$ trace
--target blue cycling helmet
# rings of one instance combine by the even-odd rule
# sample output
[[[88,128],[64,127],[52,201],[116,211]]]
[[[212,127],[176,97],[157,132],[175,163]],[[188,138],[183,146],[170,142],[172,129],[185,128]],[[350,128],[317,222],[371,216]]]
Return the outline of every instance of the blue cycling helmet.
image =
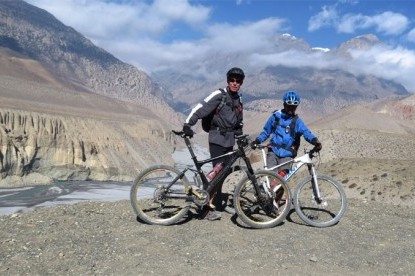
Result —
[[[283,99],[284,104],[298,106],[300,103],[300,97],[297,93],[293,91],[289,91],[284,94]]]

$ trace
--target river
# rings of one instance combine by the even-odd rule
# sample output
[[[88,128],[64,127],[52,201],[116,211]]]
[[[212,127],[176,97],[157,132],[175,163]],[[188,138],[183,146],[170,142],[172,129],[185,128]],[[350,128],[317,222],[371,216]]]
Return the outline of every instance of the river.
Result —
[[[47,185],[43,185],[29,186],[21,188],[0,188],[0,215],[9,215],[21,212],[31,211],[37,208],[50,207],[63,204],[70,204],[85,200],[102,201],[110,201],[125,200],[129,199],[129,195],[132,182],[120,182],[84,181],[63,181]],[[175,151],[172,155],[178,168],[182,168],[193,164],[187,149],[181,149]],[[194,146],[195,154],[200,158],[208,158],[209,155],[207,150],[197,145]],[[206,170],[209,170],[209,164],[206,164]]]

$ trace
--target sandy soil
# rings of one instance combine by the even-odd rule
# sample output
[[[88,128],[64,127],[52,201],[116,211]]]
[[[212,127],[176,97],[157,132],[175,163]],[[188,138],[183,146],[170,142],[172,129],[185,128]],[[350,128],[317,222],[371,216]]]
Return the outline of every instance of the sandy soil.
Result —
[[[379,161],[368,162],[366,166],[355,160],[344,160],[320,166],[320,171],[333,176],[342,182],[349,198],[349,209],[340,223],[332,227],[321,229],[305,226],[293,210],[283,224],[272,229],[256,230],[245,227],[237,217],[224,212],[221,221],[200,220],[195,214],[190,213],[187,221],[181,224],[165,227],[148,225],[138,222],[128,201],[110,202],[86,202],[50,208],[42,208],[31,212],[0,217],[1,228],[0,235],[0,275],[44,275],[48,274],[75,275],[213,275],[268,275],[272,274],[301,275],[411,275],[415,268],[415,238],[414,184],[405,180],[415,179],[410,162],[386,162],[381,167]],[[225,190],[230,191],[237,176],[237,172],[225,182]]]
[[[289,275],[412,275],[415,268],[414,238],[415,220],[414,207],[393,206],[389,204],[352,199],[349,203],[349,210],[343,220],[337,226],[321,229],[303,225],[295,213],[291,213],[284,224],[271,229],[255,230],[245,228],[237,218],[225,213],[222,220],[212,222],[191,217],[186,223],[167,227],[147,225],[137,222],[127,201],[112,203],[87,202],[53,208],[44,208],[31,213],[0,217],[1,226],[0,241],[2,248],[0,255],[0,274],[5,275],[101,275],[254,275],[284,274]]]

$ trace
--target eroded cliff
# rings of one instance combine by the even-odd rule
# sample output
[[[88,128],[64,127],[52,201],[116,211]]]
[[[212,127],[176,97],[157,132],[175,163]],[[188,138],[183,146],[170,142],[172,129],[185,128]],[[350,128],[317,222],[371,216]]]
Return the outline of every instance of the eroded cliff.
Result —
[[[38,183],[46,183],[53,180],[116,180],[125,181],[132,180],[140,169],[153,163],[172,163],[171,154],[174,142],[169,131],[159,120],[147,119],[127,122],[118,120],[81,118],[74,116],[51,115],[34,112],[0,108],[0,186],[13,186],[30,185]]]

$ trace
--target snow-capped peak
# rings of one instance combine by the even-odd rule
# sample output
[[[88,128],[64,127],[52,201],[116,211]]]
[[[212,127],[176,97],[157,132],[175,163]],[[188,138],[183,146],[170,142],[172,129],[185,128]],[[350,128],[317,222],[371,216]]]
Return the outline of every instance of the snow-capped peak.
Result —
[[[286,33],[285,33],[281,35],[281,37],[289,39],[295,40],[298,39],[294,36],[290,34]]]
[[[312,50],[324,52],[328,52],[331,50],[329,48],[315,47],[313,47]]]

